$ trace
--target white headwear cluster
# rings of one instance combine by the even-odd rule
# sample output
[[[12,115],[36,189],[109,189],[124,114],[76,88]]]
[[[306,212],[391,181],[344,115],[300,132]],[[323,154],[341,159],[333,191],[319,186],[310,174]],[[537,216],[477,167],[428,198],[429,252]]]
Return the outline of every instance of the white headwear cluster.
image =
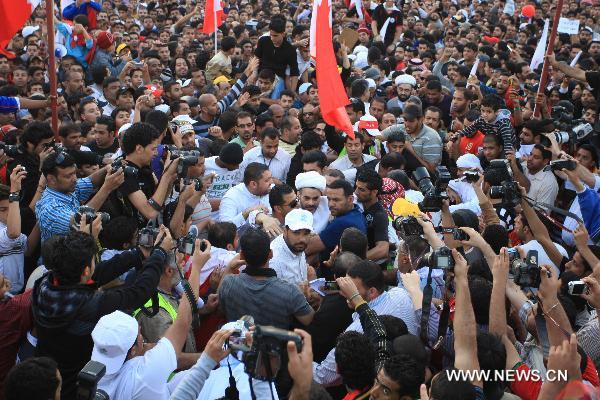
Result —
[[[301,173],[297,175],[295,183],[297,190],[304,188],[314,188],[320,190],[322,194],[325,192],[326,184],[326,179],[316,171],[308,171],[310,172]]]

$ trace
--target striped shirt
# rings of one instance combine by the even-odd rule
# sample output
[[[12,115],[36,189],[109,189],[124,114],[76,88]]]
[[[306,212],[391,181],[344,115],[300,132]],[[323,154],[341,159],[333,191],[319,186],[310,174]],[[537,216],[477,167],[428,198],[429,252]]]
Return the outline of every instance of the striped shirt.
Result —
[[[193,124],[195,133],[197,138],[206,138],[208,135],[208,129],[219,124],[221,114],[227,110],[237,99],[245,85],[248,78],[244,73],[241,76],[232,87],[229,93],[217,103],[218,110],[214,119],[208,122],[204,121],[198,117],[198,123]]]
[[[504,157],[506,157],[506,150],[513,150],[513,144],[515,140],[515,133],[509,118],[502,118],[507,114],[504,111],[494,122],[490,123],[486,122],[482,117],[478,118],[474,123],[459,132],[460,136],[472,137],[478,130],[484,134],[493,134],[497,136],[502,140]],[[507,115],[511,115],[509,111]]]
[[[78,180],[74,192],[65,194],[50,188],[46,188],[36,206],[36,214],[39,222],[42,242],[57,234],[68,234],[70,227],[70,220],[72,215],[76,213],[82,202],[85,202],[93,193],[94,189],[90,178],[83,178]]]
[[[438,133],[430,127],[423,125],[421,130],[415,138],[411,135],[406,135],[407,140],[410,141],[415,154],[428,162],[436,165],[440,164],[442,157],[442,142]]]
[[[412,301],[407,291],[402,288],[394,287],[375,298],[368,303],[370,308],[374,310],[379,316],[384,315],[391,315],[402,319],[405,323],[410,334],[418,335],[418,322],[415,317],[415,313]],[[313,361],[313,376],[315,381],[320,384],[327,386],[335,386],[341,382],[341,378],[337,372],[335,357],[335,348],[330,351],[325,359],[320,364]],[[363,332],[358,313],[354,313],[352,317],[353,321],[345,331],[352,331]]]

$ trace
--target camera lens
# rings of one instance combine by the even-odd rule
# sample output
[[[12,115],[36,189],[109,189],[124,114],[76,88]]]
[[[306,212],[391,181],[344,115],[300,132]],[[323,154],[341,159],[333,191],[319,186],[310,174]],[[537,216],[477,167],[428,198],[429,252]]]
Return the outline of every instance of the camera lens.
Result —
[[[567,143],[569,140],[569,135],[568,133],[563,131],[558,131],[560,132],[554,132],[555,140],[558,142],[556,143],[562,144]]]

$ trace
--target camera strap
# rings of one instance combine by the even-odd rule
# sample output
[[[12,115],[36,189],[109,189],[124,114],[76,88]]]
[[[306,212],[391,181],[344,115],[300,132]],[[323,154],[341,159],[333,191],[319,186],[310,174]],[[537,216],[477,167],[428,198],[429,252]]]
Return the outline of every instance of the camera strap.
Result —
[[[199,312],[197,303],[194,294],[190,285],[188,281],[184,277],[178,265],[176,268],[179,274],[184,292],[189,302],[191,307],[192,319],[192,325],[193,329],[197,329],[199,326]]]
[[[225,390],[225,397],[229,400],[239,400],[239,392],[237,388],[236,381],[233,375],[229,360],[229,356],[226,357],[227,360],[227,364],[229,376],[229,385]]]
[[[431,308],[431,303],[433,294],[432,283],[432,275],[433,269],[429,268],[426,284],[423,290],[423,295],[421,311],[422,310],[421,316],[420,327],[420,338],[425,346],[429,347],[428,332],[428,326]]]
[[[140,311],[145,315],[150,318],[151,318],[158,314],[159,310],[159,305],[158,292],[156,291],[155,290],[150,299],[151,301],[151,308],[146,308],[144,305],[140,307]]]
[[[550,220],[553,224],[559,224],[555,220],[550,217],[545,210],[546,209],[566,217],[569,217],[580,223],[583,223],[583,220],[577,215],[571,212],[554,206],[549,204],[545,203],[538,202],[529,197],[525,196],[522,198],[527,201],[534,209],[541,211],[544,216]],[[564,226],[560,225],[558,227],[562,229],[566,229]]]

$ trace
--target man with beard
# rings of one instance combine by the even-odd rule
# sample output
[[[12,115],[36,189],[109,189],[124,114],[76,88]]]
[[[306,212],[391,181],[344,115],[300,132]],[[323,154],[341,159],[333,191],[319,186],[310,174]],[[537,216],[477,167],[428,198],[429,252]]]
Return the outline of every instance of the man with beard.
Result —
[[[328,206],[327,197],[324,195],[326,187],[326,178],[315,171],[309,171],[297,175],[296,180],[296,186],[298,193],[300,208],[308,211],[313,214],[313,231],[318,234],[322,232],[328,222],[330,212]]]
[[[313,214],[307,210],[297,209],[293,209],[285,216],[285,228],[283,233],[273,240],[270,246],[273,256],[269,263],[269,267],[275,270],[278,278],[290,283],[297,285],[307,281],[307,270],[306,257],[304,251],[307,246],[309,238],[313,228]]]
[[[397,96],[387,102],[387,109],[389,110],[394,108],[398,108],[403,109],[405,103],[413,93],[414,89],[416,86],[416,79],[410,75],[404,74],[396,77],[395,81]]]

